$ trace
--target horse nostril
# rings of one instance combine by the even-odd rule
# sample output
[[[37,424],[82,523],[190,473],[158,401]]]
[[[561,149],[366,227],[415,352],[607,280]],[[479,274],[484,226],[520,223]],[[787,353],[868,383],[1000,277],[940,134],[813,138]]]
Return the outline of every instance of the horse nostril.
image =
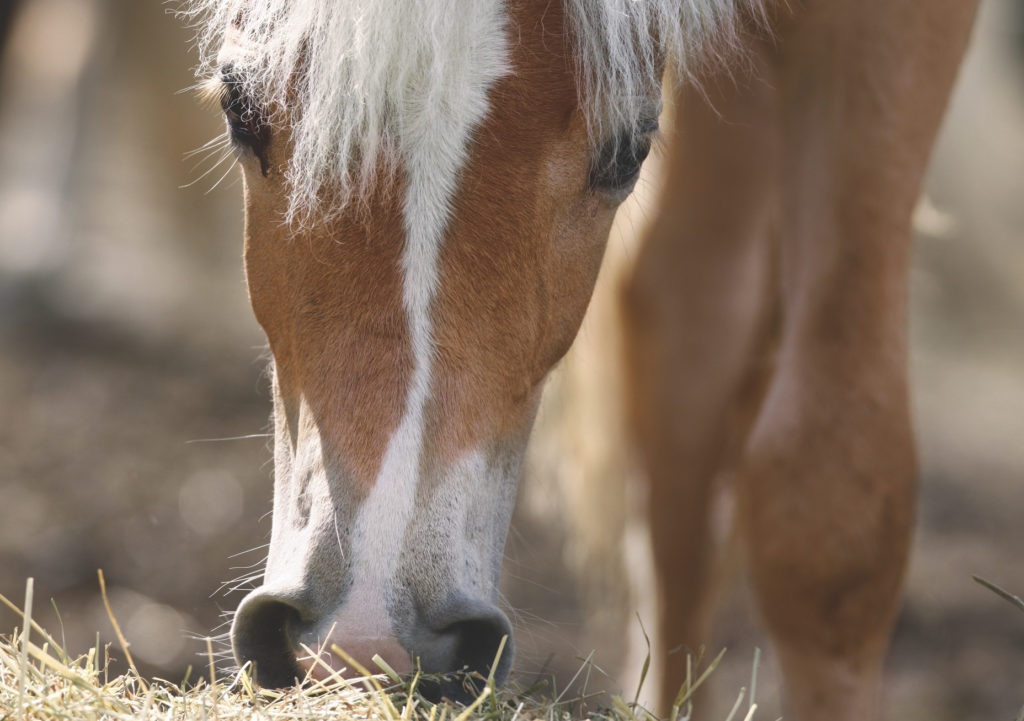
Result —
[[[457,640],[455,649],[454,666],[455,670],[467,670],[471,672],[477,672],[485,677],[489,675],[503,637],[508,637],[495,673],[496,683],[504,682],[511,664],[511,628],[506,618],[501,614],[500,620],[493,618],[461,621],[452,625],[446,632],[454,635]]]
[[[465,609],[437,627],[430,640],[423,644],[420,656],[424,672],[444,674],[439,682],[424,686],[422,691],[429,700],[437,701],[445,697],[457,702],[468,703],[475,699],[483,687],[483,682],[490,674],[502,639],[508,637],[494,672],[495,682],[500,685],[507,679],[512,662],[513,650],[511,625],[506,616],[495,608],[487,608],[480,614],[468,615]]]
[[[258,591],[244,598],[235,615],[231,632],[234,654],[239,665],[251,663],[253,677],[257,684],[265,688],[279,688],[290,687],[305,675],[296,658],[294,641],[298,636],[302,615],[299,605],[277,596]]]

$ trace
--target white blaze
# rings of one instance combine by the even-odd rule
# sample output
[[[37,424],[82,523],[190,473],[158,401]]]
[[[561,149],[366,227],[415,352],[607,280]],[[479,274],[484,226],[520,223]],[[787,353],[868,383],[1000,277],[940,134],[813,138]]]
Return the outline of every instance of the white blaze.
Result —
[[[392,634],[387,613],[387,599],[412,514],[420,471],[424,432],[424,410],[429,396],[433,363],[432,305],[438,285],[438,257],[448,223],[450,208],[474,129],[481,123],[488,109],[487,95],[494,82],[508,71],[508,46],[504,5],[497,0],[449,3],[451,13],[439,13],[446,18],[445,27],[409,27],[411,33],[435,33],[432,51],[444,54],[428,59],[402,79],[407,84],[399,95],[417,100],[403,104],[396,120],[401,159],[407,186],[404,208],[405,244],[402,258],[404,307],[407,317],[414,365],[402,420],[387,446],[374,486],[357,514],[353,536],[353,586],[340,616],[325,623],[337,624],[337,635],[349,639],[389,638]],[[444,82],[436,83],[437,77],[425,77],[426,73],[444,73]]]

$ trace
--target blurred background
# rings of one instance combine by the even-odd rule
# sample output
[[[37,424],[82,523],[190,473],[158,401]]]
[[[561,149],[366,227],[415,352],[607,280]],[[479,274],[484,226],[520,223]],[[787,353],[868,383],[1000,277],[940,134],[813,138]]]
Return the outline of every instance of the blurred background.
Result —
[[[105,570],[115,611],[143,671],[179,681],[188,665],[204,665],[205,641],[258,578],[270,527],[271,472],[265,342],[248,309],[242,269],[240,180],[228,157],[185,156],[222,132],[221,119],[186,90],[193,82],[191,34],[160,0],[0,0],[0,571],[0,593],[20,603],[27,576],[36,577],[36,616],[75,653],[114,638],[98,593],[96,568]],[[912,291],[912,378],[923,473],[919,520],[904,607],[888,664],[885,699],[889,719],[1012,719],[1024,701],[1024,615],[971,580],[976,573],[1020,595],[1024,588],[1024,7],[1010,0],[986,0],[920,206]],[[548,389],[509,546],[504,592],[517,620],[521,681],[548,670],[565,679],[591,650],[613,686],[635,676],[644,657],[637,615],[653,626],[638,488],[620,448],[610,388],[615,386],[608,299],[645,218],[643,188],[613,234],[605,279],[579,341]],[[748,682],[754,646],[767,644],[756,630],[741,581],[726,592],[716,644],[730,647],[708,718]],[[772,712],[777,667],[766,649],[760,696]],[[11,633],[18,618],[0,610],[0,633]]]

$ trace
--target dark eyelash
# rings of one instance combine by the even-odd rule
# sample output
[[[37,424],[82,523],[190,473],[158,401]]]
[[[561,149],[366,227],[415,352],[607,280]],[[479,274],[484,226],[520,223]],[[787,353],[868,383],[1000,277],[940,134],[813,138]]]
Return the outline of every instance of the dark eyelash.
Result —
[[[242,83],[230,64],[221,69],[221,80],[223,88],[220,100],[232,141],[238,148],[251,150],[260,162],[261,171],[266,177],[269,167],[267,152],[270,142],[270,128],[263,111],[245,95]]]

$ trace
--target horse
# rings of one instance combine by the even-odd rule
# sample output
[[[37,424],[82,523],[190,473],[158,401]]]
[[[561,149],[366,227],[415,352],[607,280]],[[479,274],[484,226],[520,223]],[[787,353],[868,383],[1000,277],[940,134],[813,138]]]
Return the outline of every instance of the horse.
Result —
[[[263,581],[236,609],[231,634],[235,656],[263,686],[280,687],[379,657],[400,674],[472,672],[504,682],[512,664],[513,630],[497,596],[501,561],[522,462],[545,378],[573,341],[592,292],[612,220],[658,136],[668,137],[657,211],[623,292],[628,425],[648,486],[662,648],[698,647],[707,636],[713,583],[708,521],[712,479],[725,467],[735,479],[738,532],[760,616],[781,662],[787,714],[796,720],[873,718],[883,661],[896,612],[914,514],[915,454],[907,397],[906,290],[911,211],[971,28],[977,0],[501,0],[192,0],[187,13],[198,22],[203,73],[219,99],[244,178],[244,259],[251,304],[272,351],[274,486],[271,538]],[[662,688],[678,688],[686,661],[677,653],[666,660]],[[433,693],[458,700],[470,693],[456,676],[443,676]],[[676,107],[672,127],[658,130],[664,92]]]

